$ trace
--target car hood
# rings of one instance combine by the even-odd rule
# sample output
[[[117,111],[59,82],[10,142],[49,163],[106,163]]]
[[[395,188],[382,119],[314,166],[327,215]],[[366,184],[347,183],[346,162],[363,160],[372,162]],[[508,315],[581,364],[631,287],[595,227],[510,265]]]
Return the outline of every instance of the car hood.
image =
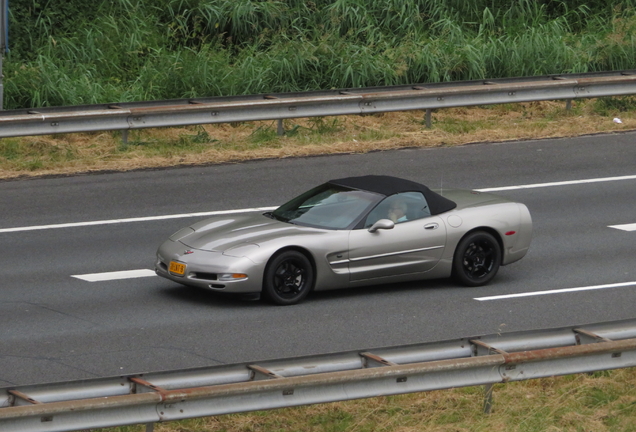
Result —
[[[223,252],[235,247],[247,244],[259,244],[270,239],[321,231],[316,229],[299,226],[271,219],[261,214],[255,215],[237,215],[208,219],[190,226],[189,232],[177,239],[189,248],[208,251]]]

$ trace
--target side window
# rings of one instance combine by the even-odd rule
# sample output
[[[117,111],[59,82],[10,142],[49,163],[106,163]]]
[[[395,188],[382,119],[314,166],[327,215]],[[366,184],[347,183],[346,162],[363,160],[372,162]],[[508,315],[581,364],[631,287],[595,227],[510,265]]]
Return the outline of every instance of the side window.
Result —
[[[365,222],[365,228],[371,227],[376,222],[381,219],[387,219],[392,220],[395,224],[419,219],[427,217],[431,215],[428,205],[424,196],[419,192],[406,192],[389,196],[379,203],[369,214]]]

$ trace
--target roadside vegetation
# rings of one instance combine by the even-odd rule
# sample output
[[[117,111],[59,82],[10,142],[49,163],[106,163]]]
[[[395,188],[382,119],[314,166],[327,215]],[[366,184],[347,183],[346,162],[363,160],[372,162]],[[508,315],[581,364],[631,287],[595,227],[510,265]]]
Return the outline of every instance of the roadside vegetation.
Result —
[[[394,432],[633,432],[636,428],[636,368],[557,377],[494,385],[493,410],[489,415],[483,412],[484,390],[481,386],[393,396],[267,411],[227,415],[156,424],[154,432]],[[145,432],[145,425],[103,429],[100,432]]]
[[[381,0],[372,2],[365,0],[118,0],[95,2],[76,0],[57,2],[38,0],[11,0],[10,51],[4,62],[5,109],[224,95],[249,94],[521,76],[629,69],[636,68],[636,0],[607,1],[561,0]]]
[[[10,53],[4,58],[4,109],[10,109],[194,97],[297,91],[625,69],[636,69],[636,0],[609,1],[557,0],[384,0],[372,2],[364,0],[113,0],[108,2],[12,0],[10,4]],[[243,161],[249,159],[367,151],[408,147],[430,147],[478,142],[567,136],[634,129],[633,96],[593,101],[575,101],[573,110],[566,112],[562,101],[442,110],[433,113],[433,128],[424,128],[423,112],[395,113],[365,117],[346,117],[285,120],[286,136],[276,136],[276,122],[248,122],[239,124],[131,131],[127,144],[113,132],[0,139],[0,178]],[[611,122],[618,115],[624,123]]]

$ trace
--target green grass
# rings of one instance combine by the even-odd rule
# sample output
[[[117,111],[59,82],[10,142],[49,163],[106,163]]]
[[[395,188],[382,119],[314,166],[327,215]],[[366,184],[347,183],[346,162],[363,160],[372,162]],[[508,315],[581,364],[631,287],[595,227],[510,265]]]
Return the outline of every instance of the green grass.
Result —
[[[27,165],[31,165],[35,168],[41,165],[40,159],[43,158],[56,162],[65,161],[71,161],[77,158],[74,149],[69,146],[62,146],[38,140],[28,141],[16,139],[5,139],[0,141],[0,157],[10,161],[17,160],[24,161]]]
[[[249,141],[256,146],[260,146],[264,144],[271,144],[279,140],[279,136],[277,135],[277,131],[273,126],[268,126],[262,127],[262,126],[257,128],[250,134]]]
[[[330,135],[338,133],[344,130],[344,126],[340,117],[313,117],[308,119],[309,127],[310,131],[314,134],[323,135]]]
[[[636,68],[636,0],[609,2],[594,1],[476,0],[382,0],[374,2],[363,0],[268,1],[246,0],[119,0],[91,3],[73,0],[59,4],[23,0],[11,3],[11,51],[4,61],[5,109],[206,96],[247,94],[431,82]]]
[[[162,157],[170,157],[184,153],[191,154],[195,154],[200,153],[208,149],[211,145],[215,145],[220,142],[213,138],[200,126],[190,127],[193,133],[182,133],[176,139],[166,138],[148,138],[138,131],[133,131],[134,136],[130,137],[127,142],[120,141],[118,147],[118,153],[124,153],[133,152],[139,150],[143,151],[145,157],[161,156]]]
[[[489,122],[484,120],[472,120],[454,119],[450,118],[443,121],[437,121],[433,122],[433,127],[438,128],[448,133],[455,134],[468,134],[477,130],[489,127]]]
[[[617,115],[622,112],[632,111],[636,110],[636,97],[632,96],[620,96],[616,97],[607,97],[599,98],[595,101],[594,108],[594,112],[600,115],[604,116]]]
[[[367,129],[369,130],[364,130],[356,134],[355,137],[360,140],[370,140],[368,141],[377,140],[383,140],[399,136],[399,135],[394,132],[382,130],[374,129]]]

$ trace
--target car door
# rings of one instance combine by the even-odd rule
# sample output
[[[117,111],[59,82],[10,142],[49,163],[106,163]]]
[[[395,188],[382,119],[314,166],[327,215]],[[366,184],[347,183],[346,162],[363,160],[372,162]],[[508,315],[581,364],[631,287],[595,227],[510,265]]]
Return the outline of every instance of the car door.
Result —
[[[350,281],[356,281],[398,275],[425,272],[433,268],[440,260],[444,250],[446,241],[446,228],[442,219],[436,216],[431,216],[427,209],[423,196],[418,193],[396,194],[388,198],[377,206],[370,214],[364,228],[351,231],[349,237],[349,263]],[[390,229],[380,229],[372,233],[367,229],[379,219],[384,219],[383,215],[391,214],[391,200],[406,199],[411,210],[415,206],[416,211],[408,211],[408,218],[403,217],[394,221],[394,227]]]

